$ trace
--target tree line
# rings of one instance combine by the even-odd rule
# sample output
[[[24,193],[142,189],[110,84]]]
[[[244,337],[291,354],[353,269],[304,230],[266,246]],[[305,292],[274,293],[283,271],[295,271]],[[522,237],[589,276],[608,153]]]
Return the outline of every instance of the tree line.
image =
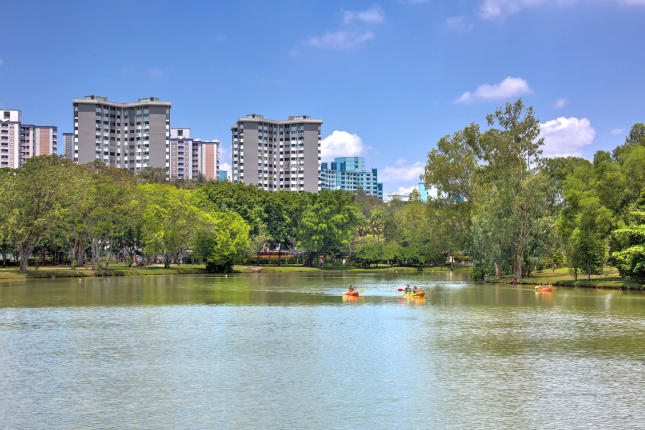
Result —
[[[509,104],[486,117],[487,131],[474,123],[440,140],[435,148],[430,151],[422,178],[428,187],[436,186],[439,197],[426,204],[425,211],[431,232],[444,228],[440,235],[443,250],[467,251],[476,262],[473,272],[476,278],[484,279],[512,273],[517,280],[529,276],[533,270],[566,265],[573,276],[599,274],[607,263],[617,267],[621,275],[639,281],[645,280],[645,125],[639,122],[633,126],[624,143],[611,151],[596,151],[592,161],[576,157],[546,158],[542,151],[544,141],[540,136],[539,122],[532,108],[526,108],[521,99]]]
[[[25,271],[29,262],[48,261],[104,269],[118,259],[145,265],[161,257],[165,266],[182,263],[182,258],[205,263],[212,272],[229,272],[234,264],[259,262],[262,250],[299,250],[306,265],[347,263],[366,267],[379,263],[406,265],[444,265],[449,258],[474,262],[474,278],[487,279],[509,274],[520,280],[537,270],[567,266],[574,276],[597,274],[608,262],[632,280],[645,280],[645,124],[635,123],[625,141],[611,152],[597,151],[592,161],[575,157],[546,158],[542,153],[539,120],[520,100],[502,107],[486,117],[487,130],[474,123],[441,139],[430,153],[422,176],[427,188],[436,187],[437,197],[423,201],[415,190],[407,199],[384,202],[363,192],[323,191],[319,193],[269,192],[255,186],[215,181],[167,180],[165,169],[147,169],[136,174],[97,162],[79,166],[58,155],[33,157],[18,169],[0,169],[0,244],[5,266],[7,253],[19,256],[20,271]]]
[[[180,264],[182,257],[206,263],[207,269],[216,272],[229,272],[234,264],[246,261],[248,255],[270,247],[293,248],[297,246],[308,251],[306,263],[312,264],[318,256],[336,252],[346,244],[357,219],[357,206],[352,197],[341,192],[304,193],[300,194],[287,192],[269,193],[255,186],[215,181],[167,181],[165,169],[147,169],[136,175],[128,170],[112,168],[100,162],[77,165],[59,155],[31,157],[18,169],[1,169],[0,174],[0,241],[3,264],[7,266],[7,254],[19,256],[19,270],[25,272],[32,257],[32,265],[44,261],[106,270],[112,262],[125,260],[132,264],[152,263],[161,257],[165,266]]]

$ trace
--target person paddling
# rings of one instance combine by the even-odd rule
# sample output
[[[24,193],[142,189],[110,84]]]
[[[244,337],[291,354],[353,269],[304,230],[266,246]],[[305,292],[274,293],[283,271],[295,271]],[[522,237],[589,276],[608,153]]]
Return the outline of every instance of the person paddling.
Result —
[[[354,285],[350,285],[348,291],[349,293],[350,291],[350,293],[355,291],[356,289],[352,286]]]
[[[421,289],[420,289],[416,286],[415,285],[413,289],[413,293],[415,293],[415,294],[421,291]]]
[[[407,285],[405,289],[405,294],[411,294],[412,292],[412,291],[409,285]]]

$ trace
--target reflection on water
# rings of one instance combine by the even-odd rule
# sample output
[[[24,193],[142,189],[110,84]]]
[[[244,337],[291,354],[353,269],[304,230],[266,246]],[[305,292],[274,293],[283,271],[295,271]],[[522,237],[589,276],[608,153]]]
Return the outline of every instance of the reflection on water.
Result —
[[[0,424],[0,428],[259,428],[631,428],[645,423],[645,413],[639,405],[645,393],[645,295],[633,292],[556,289],[553,294],[535,294],[532,287],[474,284],[463,271],[398,275],[341,273],[254,274],[219,277],[163,277],[33,281],[0,284]],[[428,292],[425,299],[407,299],[397,290],[407,284],[423,286]],[[357,298],[341,296],[350,283],[366,291]]]

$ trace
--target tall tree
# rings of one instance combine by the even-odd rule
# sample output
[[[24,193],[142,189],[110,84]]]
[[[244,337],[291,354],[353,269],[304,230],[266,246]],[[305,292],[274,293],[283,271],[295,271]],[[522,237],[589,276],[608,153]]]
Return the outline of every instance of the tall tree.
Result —
[[[226,213],[207,211],[202,211],[199,215],[200,219],[196,226],[193,244],[194,251],[206,260],[206,267],[209,272],[226,273],[231,271],[234,264],[241,262],[248,247],[249,226],[238,214],[230,212]]]
[[[168,269],[172,256],[178,255],[189,246],[192,241],[199,222],[203,219],[202,209],[208,205],[204,194],[198,191],[178,189],[170,185],[147,184],[139,186],[137,190],[140,204],[141,224],[142,235],[147,253],[155,255],[162,253],[164,257],[164,267]]]
[[[633,281],[638,282],[645,282],[645,210],[640,209],[631,211],[631,221],[629,226],[615,231],[614,234],[622,238],[625,243],[623,248],[612,253],[611,257],[611,261],[615,267],[617,267],[621,276],[628,277]]]
[[[70,178],[68,172],[74,168],[73,163],[62,156],[57,155],[32,157],[18,169],[12,172],[4,174],[3,186],[0,196],[3,211],[6,230],[12,234],[20,255],[20,272],[26,272],[29,258],[38,242],[52,229],[61,223],[75,202],[74,192],[77,188],[74,177]]]
[[[357,222],[356,212],[360,209],[354,203],[353,196],[345,194],[340,191],[331,191],[323,190],[311,206],[305,210],[300,223],[298,238],[298,247],[308,250],[306,265],[312,265],[316,258],[322,255],[336,255],[340,253],[343,247],[349,244],[350,236]]]

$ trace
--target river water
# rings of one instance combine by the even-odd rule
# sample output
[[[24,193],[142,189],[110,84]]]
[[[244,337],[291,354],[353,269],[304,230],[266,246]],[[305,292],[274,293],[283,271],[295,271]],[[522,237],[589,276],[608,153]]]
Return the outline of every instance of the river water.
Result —
[[[284,274],[244,274],[221,277],[196,276],[32,281],[0,284],[0,428],[15,429],[47,428],[236,429],[240,428],[395,429],[645,428],[645,294],[634,292],[558,289],[552,295],[536,294],[531,287],[472,283],[465,272],[408,274],[304,273]],[[428,289],[427,300],[403,299],[397,289],[408,283]],[[366,291],[356,300],[342,299],[341,293],[350,283]]]

